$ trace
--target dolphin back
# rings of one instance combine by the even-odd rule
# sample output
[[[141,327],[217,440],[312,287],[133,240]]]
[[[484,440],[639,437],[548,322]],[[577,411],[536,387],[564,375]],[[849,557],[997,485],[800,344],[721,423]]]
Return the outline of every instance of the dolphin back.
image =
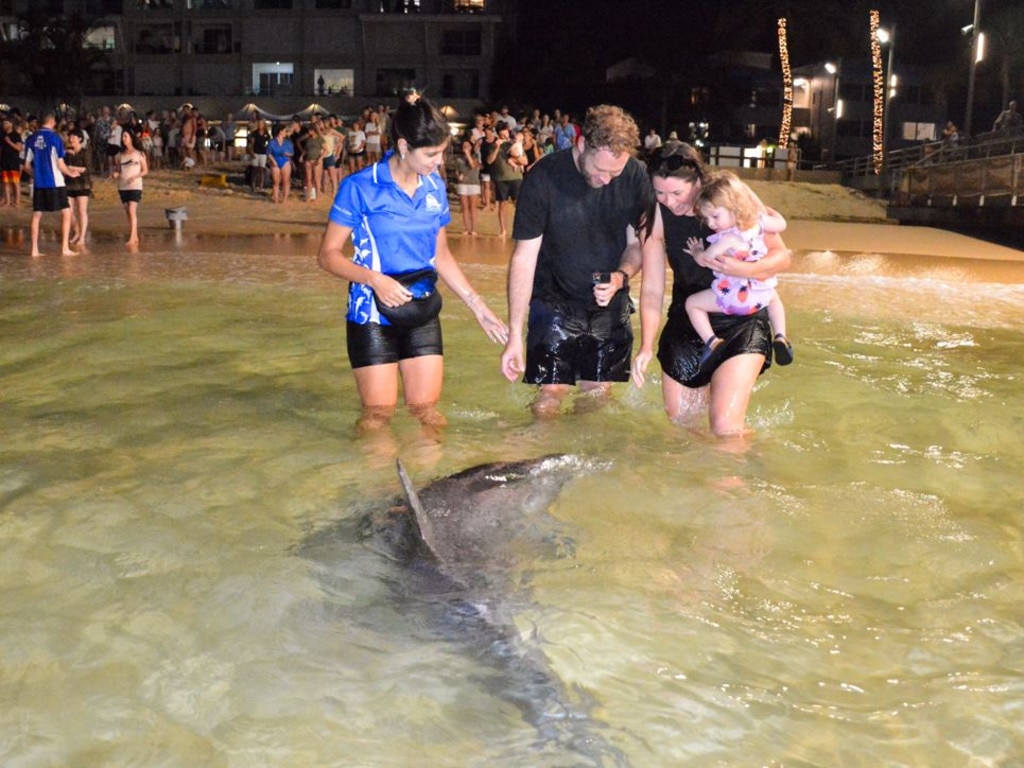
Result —
[[[578,457],[570,455],[553,455],[531,460],[483,464],[431,482],[417,493],[399,462],[399,475],[425,544],[439,561],[449,564],[501,566],[511,557],[550,554],[553,530],[559,522],[547,513],[566,483],[586,469],[585,463]]]

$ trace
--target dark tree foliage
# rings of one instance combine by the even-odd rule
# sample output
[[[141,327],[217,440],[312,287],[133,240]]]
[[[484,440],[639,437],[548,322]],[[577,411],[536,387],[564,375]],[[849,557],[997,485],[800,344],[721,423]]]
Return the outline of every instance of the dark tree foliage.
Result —
[[[866,59],[870,55],[869,10],[879,9],[883,26],[897,25],[896,63],[924,68],[954,120],[962,116],[970,62],[970,38],[960,31],[972,21],[974,0],[690,0],[559,0],[520,0],[520,27],[518,40],[496,63],[493,94],[496,100],[515,106],[561,107],[578,114],[587,105],[609,100],[629,108],[643,125],[665,130],[705,119],[721,126],[719,115],[744,95],[727,91],[730,84],[712,58],[719,53],[750,51],[771,54],[774,68],[778,69],[777,21],[786,17],[790,59],[793,67],[829,61]],[[976,106],[980,114],[1010,97],[1024,99],[1023,0],[981,0],[982,27],[989,39],[990,53],[978,68]],[[632,56],[655,68],[656,77],[619,83],[606,83],[607,68]],[[702,103],[700,93],[713,92],[716,105]]]
[[[18,18],[20,39],[5,44],[3,52],[4,68],[8,76],[7,86],[10,91],[23,93],[42,105],[68,104],[74,107],[80,106],[85,92],[96,71],[107,62],[106,53],[85,44],[94,23],[79,14],[64,16],[49,15],[36,12]]]

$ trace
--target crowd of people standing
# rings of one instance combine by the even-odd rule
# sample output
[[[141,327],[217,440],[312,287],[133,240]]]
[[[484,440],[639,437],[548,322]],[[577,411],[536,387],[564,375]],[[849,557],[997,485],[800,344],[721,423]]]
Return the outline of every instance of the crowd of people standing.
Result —
[[[563,112],[515,117],[506,108],[477,116],[453,142],[451,126],[440,112],[419,98],[401,103],[396,112],[368,109],[348,127],[336,115],[320,114],[271,123],[257,114],[246,116],[245,148],[234,146],[239,124],[230,116],[214,125],[191,106],[167,114],[113,115],[109,107],[79,120],[59,120],[52,114],[21,126],[20,115],[5,115],[0,157],[5,204],[17,205],[22,168],[33,178],[32,255],[38,255],[38,219],[47,211],[62,212],[62,252],[86,241],[89,198],[93,179],[115,179],[128,222],[128,245],[138,243],[138,207],[149,168],[195,169],[244,154],[251,191],[285,203],[297,179],[308,203],[322,195],[334,201],[319,258],[322,267],[349,282],[348,349],[363,407],[362,426],[375,429],[388,423],[397,405],[399,382],[408,407],[426,425],[439,426],[443,350],[435,285],[439,278],[467,304],[489,339],[504,346],[500,367],[505,376],[537,387],[532,410],[539,418],[559,414],[564,397],[574,390],[603,400],[614,381],[643,383],[659,329],[667,266],[676,273],[668,320],[658,349],[666,414],[676,421],[705,406],[715,435],[741,434],[754,382],[781,351],[793,356],[782,328],[774,328],[767,304],[738,315],[709,305],[711,330],[699,335],[687,312],[687,298],[727,279],[744,284],[771,280],[788,266],[789,255],[778,233],[763,228],[763,212],[750,220],[767,233],[756,259],[710,248],[717,225],[703,219],[701,190],[713,180],[698,151],[677,140],[645,153],[637,123],[619,107],[592,107],[579,123]],[[478,208],[496,209],[500,236],[516,240],[509,264],[507,325],[486,304],[460,269],[448,246],[446,231],[451,221],[447,187],[452,180],[461,205],[464,233],[474,235]],[[641,273],[641,350],[634,360],[629,280]]]
[[[148,169],[199,172],[244,158],[246,181],[252,192],[282,203],[291,198],[293,188],[301,188],[301,199],[308,202],[334,195],[342,178],[380,160],[390,147],[391,108],[381,102],[375,108],[368,105],[351,121],[325,112],[279,119],[257,112],[237,117],[230,113],[217,120],[188,103],[175,110],[152,110],[142,115],[108,106],[80,115],[55,115],[55,131],[63,138],[66,149],[70,149],[70,135],[78,135],[74,161],[89,169],[89,181],[116,178],[124,133],[132,135],[133,148],[145,156]],[[557,109],[552,117],[535,109],[532,115],[515,117],[506,108],[476,115],[462,138],[469,141],[472,160],[470,190],[473,204],[501,212],[501,233],[508,234],[507,217],[523,176],[543,155],[568,146],[578,133],[580,127]],[[24,159],[24,139],[39,127],[39,119],[14,111],[0,114],[0,181],[3,187],[3,206],[21,205]],[[476,229],[470,221],[465,232],[474,234]],[[85,196],[82,188],[74,196]]]

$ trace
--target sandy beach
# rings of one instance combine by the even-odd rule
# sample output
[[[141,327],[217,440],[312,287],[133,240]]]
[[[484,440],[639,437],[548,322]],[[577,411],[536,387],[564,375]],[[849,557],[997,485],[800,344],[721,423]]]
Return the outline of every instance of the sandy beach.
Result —
[[[750,181],[751,185],[766,204],[782,212],[790,223],[786,235],[787,245],[798,250],[862,251],[984,258],[1000,260],[1024,260],[1024,252],[929,228],[902,227],[886,217],[885,202],[839,185],[778,181]],[[302,198],[301,191],[294,189],[288,203],[273,204],[267,190],[258,196],[242,185],[242,164],[214,166],[208,172],[152,171],[145,179],[144,197],[139,209],[141,249],[144,253],[146,233],[170,229],[165,210],[184,207],[187,213],[183,231],[193,235],[317,235],[324,229],[331,200],[327,195],[307,203]],[[94,194],[89,207],[91,234],[112,237],[127,231],[126,217],[118,200],[115,181],[94,178]],[[476,241],[489,252],[506,246],[497,239],[497,216],[493,211],[480,211]],[[31,200],[23,193],[21,208],[0,208],[0,227],[27,227],[31,216]],[[53,233],[60,227],[57,215],[45,215],[42,224],[44,233]],[[450,237],[461,237],[461,216],[455,202]]]

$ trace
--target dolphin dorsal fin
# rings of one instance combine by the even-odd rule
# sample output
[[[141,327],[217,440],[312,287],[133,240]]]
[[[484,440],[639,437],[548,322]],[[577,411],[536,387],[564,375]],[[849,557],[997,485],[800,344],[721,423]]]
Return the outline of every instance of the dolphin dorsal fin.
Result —
[[[407,500],[411,509],[422,539],[430,551],[436,556],[437,554],[435,543],[436,539],[432,523],[400,459],[396,459],[397,472]]]

